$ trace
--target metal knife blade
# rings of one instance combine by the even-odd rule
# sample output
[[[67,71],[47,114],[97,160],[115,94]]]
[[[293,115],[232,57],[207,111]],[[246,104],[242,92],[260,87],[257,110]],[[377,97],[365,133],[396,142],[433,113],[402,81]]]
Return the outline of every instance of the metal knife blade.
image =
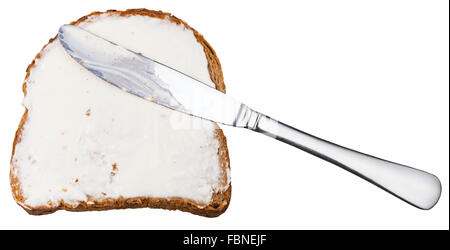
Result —
[[[85,68],[107,82],[127,92],[169,108],[202,118],[224,124],[241,127],[246,125],[241,121],[250,119],[251,112],[245,105],[217,90],[185,74],[165,65],[115,44],[83,29],[73,25],[63,25],[58,31],[58,39],[68,54]]]

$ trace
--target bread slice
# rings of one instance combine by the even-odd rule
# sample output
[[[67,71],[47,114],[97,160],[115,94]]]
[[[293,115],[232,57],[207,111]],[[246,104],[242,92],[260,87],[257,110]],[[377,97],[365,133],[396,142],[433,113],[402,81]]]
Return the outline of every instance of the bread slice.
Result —
[[[79,65],[66,54],[56,37],[49,41],[28,67],[23,87],[25,111],[14,139],[10,176],[12,192],[16,202],[30,214],[37,215],[52,213],[58,210],[79,211],[150,207],[184,211],[207,217],[214,217],[223,213],[229,205],[231,194],[228,151],[225,137],[221,129],[214,123],[176,112],[136,97],[107,84]],[[198,32],[176,17],[168,13],[143,9],[131,9],[124,11],[111,10],[104,12],[94,12],[72,23],[125,47],[161,62],[215,87],[220,91],[226,92],[220,63],[213,49]]]

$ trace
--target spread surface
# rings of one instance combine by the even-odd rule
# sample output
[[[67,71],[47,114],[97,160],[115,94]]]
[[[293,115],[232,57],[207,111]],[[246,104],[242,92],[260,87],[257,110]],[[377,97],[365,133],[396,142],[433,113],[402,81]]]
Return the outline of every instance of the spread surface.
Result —
[[[78,201],[87,201],[89,197],[95,199],[144,196],[165,198],[180,197],[206,204],[210,201],[212,193],[223,188],[219,183],[222,174],[218,156],[219,143],[215,137],[215,128],[213,123],[173,111],[137,97],[106,83],[82,67],[65,52],[57,39],[45,47],[26,81],[26,95],[22,103],[28,110],[28,117],[23,126],[21,141],[17,144],[13,158],[14,173],[21,185],[21,190],[27,207],[57,205],[61,200],[76,207]],[[212,86],[208,71],[207,62],[202,45],[198,43],[191,30],[166,20],[141,16],[124,17],[101,15],[82,22],[79,26],[99,36],[172,67]]]

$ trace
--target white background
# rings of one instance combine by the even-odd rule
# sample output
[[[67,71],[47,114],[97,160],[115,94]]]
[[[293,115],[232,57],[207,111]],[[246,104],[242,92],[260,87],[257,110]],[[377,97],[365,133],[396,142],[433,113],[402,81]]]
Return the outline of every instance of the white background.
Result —
[[[449,22],[448,1],[164,1],[110,1],[53,1],[9,1],[3,3],[1,19],[1,78],[0,105],[1,109],[0,138],[0,228],[47,229],[344,229],[449,229]],[[440,202],[430,211],[422,211],[405,203],[357,177],[331,164],[270,138],[245,130],[223,127],[227,137],[231,160],[233,192],[230,206],[224,214],[217,218],[205,218],[177,211],[146,209],[74,213],[61,211],[45,216],[30,216],[13,201],[9,185],[9,164],[14,134],[24,109],[21,105],[23,95],[21,90],[26,68],[45,43],[56,34],[59,26],[92,12],[113,9],[123,10],[129,8],[146,8],[171,12],[202,33],[215,49],[222,63],[228,93],[255,109],[303,130],[354,149],[425,170],[435,174],[441,179],[443,190]]]

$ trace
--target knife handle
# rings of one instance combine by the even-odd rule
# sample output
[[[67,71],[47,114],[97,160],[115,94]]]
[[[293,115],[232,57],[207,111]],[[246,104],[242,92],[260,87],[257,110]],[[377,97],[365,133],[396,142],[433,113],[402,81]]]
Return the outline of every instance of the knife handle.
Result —
[[[241,126],[266,135],[291,145],[316,156],[336,165],[364,179],[408,203],[418,208],[427,210],[432,208],[439,200],[441,192],[441,184],[438,178],[434,175],[424,171],[374,157],[333,143],[301,131],[248,108],[244,107],[246,115],[240,120]]]

